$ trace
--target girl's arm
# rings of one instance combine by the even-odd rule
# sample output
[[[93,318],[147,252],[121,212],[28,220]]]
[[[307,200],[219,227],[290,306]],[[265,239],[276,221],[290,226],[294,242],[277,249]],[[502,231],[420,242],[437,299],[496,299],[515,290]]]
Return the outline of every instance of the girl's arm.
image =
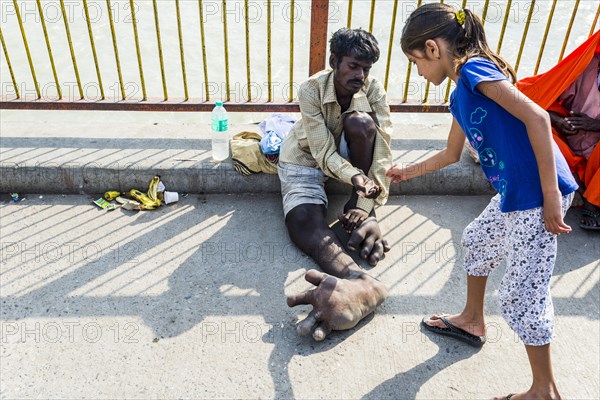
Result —
[[[562,215],[562,196],[559,190],[552,140],[550,119],[549,114],[507,81],[480,82],[476,87],[483,94],[497,103],[514,116],[524,123],[537,161],[543,195],[544,217],[546,228],[550,232],[558,234],[571,232],[571,227],[564,223]]]
[[[408,164],[404,165],[394,164],[387,170],[386,175],[392,179],[392,181],[396,183],[414,178],[440,169],[446,166],[454,163],[460,160],[461,155],[465,140],[465,136],[457,121],[453,118],[447,142],[447,147],[434,155],[419,163],[415,164]]]

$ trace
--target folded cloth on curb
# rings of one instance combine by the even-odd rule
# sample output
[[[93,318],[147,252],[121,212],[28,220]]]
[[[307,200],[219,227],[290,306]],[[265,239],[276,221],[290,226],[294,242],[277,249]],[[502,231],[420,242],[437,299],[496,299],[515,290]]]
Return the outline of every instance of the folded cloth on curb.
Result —
[[[237,172],[243,175],[249,175],[259,173],[277,174],[277,160],[273,159],[272,161],[265,156],[261,150],[260,145],[261,136],[258,133],[245,131],[235,135],[231,141],[232,159],[233,165]]]
[[[266,155],[270,155],[279,154],[281,144],[293,126],[295,122],[293,118],[286,114],[274,113],[271,117],[267,118],[260,123],[259,126],[264,135],[260,142],[261,151]]]

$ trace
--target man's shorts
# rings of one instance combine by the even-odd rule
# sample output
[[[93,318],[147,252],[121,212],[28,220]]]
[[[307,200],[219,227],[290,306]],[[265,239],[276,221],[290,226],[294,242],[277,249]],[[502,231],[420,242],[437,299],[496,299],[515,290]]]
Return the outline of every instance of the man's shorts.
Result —
[[[300,204],[315,204],[327,206],[328,202],[324,187],[324,183],[327,178],[320,169],[293,164],[278,162],[278,173],[281,184],[281,190],[283,201],[284,216],[287,216],[288,212]],[[343,159],[350,160],[349,149],[344,131],[342,133],[338,150]]]
[[[278,162],[278,173],[281,184],[281,189],[284,214],[287,218],[287,213],[297,206],[303,204],[315,204],[327,206],[328,202],[324,186],[326,178],[320,169],[293,164]]]
[[[350,160],[349,147],[345,136],[345,132],[343,130],[340,139],[339,152],[341,156],[345,159],[349,161]]]

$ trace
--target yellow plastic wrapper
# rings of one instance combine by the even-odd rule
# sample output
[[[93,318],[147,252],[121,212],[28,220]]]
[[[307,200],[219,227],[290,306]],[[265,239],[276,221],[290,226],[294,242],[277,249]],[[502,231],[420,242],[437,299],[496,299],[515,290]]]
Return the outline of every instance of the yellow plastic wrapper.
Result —
[[[117,198],[120,194],[120,192],[118,191],[108,191],[104,193],[104,197],[106,200],[111,201]]]

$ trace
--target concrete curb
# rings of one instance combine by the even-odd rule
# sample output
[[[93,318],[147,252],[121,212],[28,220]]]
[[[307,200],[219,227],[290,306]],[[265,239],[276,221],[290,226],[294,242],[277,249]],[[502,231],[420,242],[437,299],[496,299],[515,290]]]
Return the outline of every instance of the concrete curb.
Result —
[[[96,127],[80,127],[77,137],[61,135],[57,127],[48,127],[51,136],[39,136],[39,126],[32,126],[3,123],[3,136],[0,140],[0,192],[82,194],[102,193],[108,190],[128,191],[133,188],[145,191],[151,178],[156,174],[160,175],[168,190],[183,193],[204,193],[219,194],[242,193],[279,193],[280,187],[277,175],[260,174],[251,176],[243,176],[236,172],[230,160],[220,163],[211,162],[209,130],[204,129],[199,132],[196,126],[154,127],[135,126],[142,133],[131,133],[126,137],[105,133],[108,128]],[[479,166],[473,163],[465,153],[461,161],[444,169],[401,184],[392,184],[391,195],[421,195],[432,194],[473,195],[494,193]],[[443,147],[446,141],[410,135],[404,132],[391,142],[395,162],[410,163],[421,159]],[[330,194],[343,194],[349,192],[349,186],[330,180],[326,186]],[[232,134],[244,130],[258,131],[257,125],[237,125]]]

